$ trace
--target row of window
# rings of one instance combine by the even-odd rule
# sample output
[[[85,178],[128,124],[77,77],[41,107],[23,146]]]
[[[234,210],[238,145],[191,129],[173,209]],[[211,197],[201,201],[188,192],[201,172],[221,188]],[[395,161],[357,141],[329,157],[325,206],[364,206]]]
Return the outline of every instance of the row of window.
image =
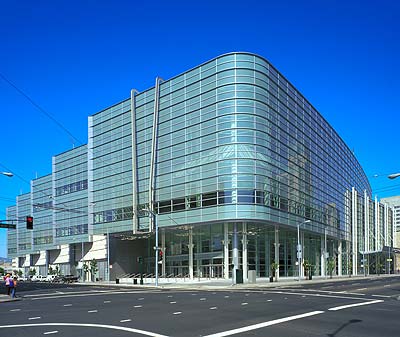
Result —
[[[53,244],[53,237],[51,236],[45,236],[43,237],[38,237],[34,238],[34,245]]]
[[[94,223],[101,223],[119,221],[131,219],[133,218],[133,207],[131,206],[129,207],[125,207],[103,211],[98,212],[94,213]]]
[[[87,234],[88,232],[88,226],[87,224],[83,224],[81,225],[77,225],[68,227],[58,228],[56,230],[56,237],[61,237],[77,235],[83,234]]]
[[[64,195],[67,194],[83,190],[86,190],[88,187],[88,180],[86,179],[81,181],[69,184],[59,187],[56,188],[56,196]]]

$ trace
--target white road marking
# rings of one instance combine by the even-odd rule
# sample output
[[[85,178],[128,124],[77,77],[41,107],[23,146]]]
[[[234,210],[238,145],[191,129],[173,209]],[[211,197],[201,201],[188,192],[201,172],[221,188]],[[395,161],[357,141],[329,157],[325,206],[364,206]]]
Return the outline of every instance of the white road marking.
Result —
[[[207,299],[205,298],[200,298],[200,301],[205,301]]]
[[[391,296],[385,295],[372,295],[370,296],[376,297],[387,298],[391,298]]]
[[[350,284],[353,285],[358,285],[362,283],[352,283],[354,284]]]
[[[271,302],[273,300],[269,299],[268,298],[267,302]]]
[[[71,304],[65,304],[62,306],[67,307],[69,307],[73,305]]]
[[[249,304],[246,302],[243,303],[241,303],[242,306],[247,305]]]
[[[144,298],[139,298],[138,301],[140,301],[144,300]]]
[[[121,323],[128,322],[132,321],[130,320],[132,319],[123,319],[125,320],[120,320]]]
[[[178,315],[182,314],[182,312],[174,312],[173,315]]]
[[[371,301],[365,302],[357,303],[346,305],[330,308],[327,310],[331,311],[335,311],[345,309],[347,308],[360,306],[367,305],[384,302],[383,300],[373,300],[375,301]]]
[[[138,291],[96,291],[98,292],[94,292],[88,293],[89,292],[70,293],[62,295],[53,295],[47,294],[47,296],[41,297],[32,297],[38,295],[31,295],[31,300],[41,300],[54,299],[70,297],[78,297],[97,296],[101,296],[110,294],[111,295],[115,295],[136,294],[140,292]],[[159,293],[159,291],[150,291],[150,293]],[[29,295],[25,295],[24,297],[29,297]]]
[[[392,285],[390,284],[386,284],[388,285],[384,285],[383,287],[390,287]]]
[[[141,308],[143,306],[141,305],[135,305],[134,308]]]
[[[172,301],[168,303],[172,304],[176,304],[178,302],[174,301]]]
[[[210,310],[216,310],[218,308],[216,307],[210,307]]]
[[[34,320],[41,319],[41,317],[37,316],[39,317],[31,317],[27,319],[29,320]]]
[[[108,300],[105,300],[103,303],[105,304],[110,303],[112,302]]]
[[[99,311],[97,310],[89,310],[88,313],[96,313]]]
[[[148,336],[153,337],[169,337],[167,336],[156,333],[151,332],[132,328],[118,326],[98,324],[75,323],[39,323],[37,324],[26,324],[10,325],[6,325],[0,326],[0,329],[15,328],[26,327],[49,326],[71,326],[84,327],[101,328],[117,330],[125,331]]]
[[[21,309],[11,309],[10,312],[14,312],[21,311]]]
[[[355,290],[357,291],[367,290],[369,288],[360,288],[358,289]]]
[[[50,331],[42,333],[45,335],[54,334],[58,333],[58,331],[56,330],[52,331]]]
[[[221,337],[228,336],[241,333],[266,327],[277,324],[283,323],[294,320],[308,317],[324,313],[324,311],[315,311],[311,312],[298,315],[286,317],[274,320],[256,324],[245,327],[240,328],[226,331],[210,335],[204,336],[205,337]]]
[[[169,298],[170,298],[174,297],[171,295],[166,296]]]
[[[224,296],[224,298],[229,298],[229,296]]]

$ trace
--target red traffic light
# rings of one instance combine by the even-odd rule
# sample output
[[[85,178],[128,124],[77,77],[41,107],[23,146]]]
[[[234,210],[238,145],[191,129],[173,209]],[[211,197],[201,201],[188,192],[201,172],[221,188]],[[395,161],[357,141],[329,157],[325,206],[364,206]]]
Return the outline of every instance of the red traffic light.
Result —
[[[31,216],[27,216],[26,219],[26,228],[30,230],[34,229],[33,228],[33,217]]]

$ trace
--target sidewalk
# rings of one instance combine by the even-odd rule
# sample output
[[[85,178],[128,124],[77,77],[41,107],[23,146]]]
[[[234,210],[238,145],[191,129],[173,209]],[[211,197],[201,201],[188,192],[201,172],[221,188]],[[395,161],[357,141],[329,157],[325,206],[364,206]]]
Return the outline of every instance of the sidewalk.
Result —
[[[205,290],[210,289],[221,290],[225,290],[257,288],[263,288],[292,287],[296,287],[314,284],[328,283],[344,281],[352,282],[353,281],[365,279],[376,279],[381,278],[396,277],[400,278],[400,274],[390,274],[392,275],[387,275],[351,276],[353,277],[346,276],[342,277],[334,276],[332,278],[326,277],[314,277],[310,280],[304,278],[300,280],[292,277],[288,278],[283,277],[279,278],[278,282],[270,282],[268,278],[257,278],[256,283],[251,283],[233,284],[231,279],[228,280],[224,279],[191,279],[176,281],[167,280],[160,278],[158,284],[158,289],[182,289]],[[144,285],[122,283],[116,284],[116,282],[101,281],[93,283],[78,283],[81,285],[92,285],[101,286],[147,288],[155,288],[155,282],[153,278],[152,280],[145,280]]]

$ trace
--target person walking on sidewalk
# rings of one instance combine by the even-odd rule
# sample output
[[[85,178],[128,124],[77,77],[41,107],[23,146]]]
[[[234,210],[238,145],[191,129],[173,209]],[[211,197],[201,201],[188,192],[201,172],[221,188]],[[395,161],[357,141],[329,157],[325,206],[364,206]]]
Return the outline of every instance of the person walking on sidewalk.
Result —
[[[7,295],[11,296],[10,295],[10,281],[11,279],[10,274],[6,274],[6,276],[4,280],[5,280],[5,284],[7,292]]]
[[[11,297],[14,298],[16,297],[17,277],[14,277],[12,280],[10,277],[10,281]]]

